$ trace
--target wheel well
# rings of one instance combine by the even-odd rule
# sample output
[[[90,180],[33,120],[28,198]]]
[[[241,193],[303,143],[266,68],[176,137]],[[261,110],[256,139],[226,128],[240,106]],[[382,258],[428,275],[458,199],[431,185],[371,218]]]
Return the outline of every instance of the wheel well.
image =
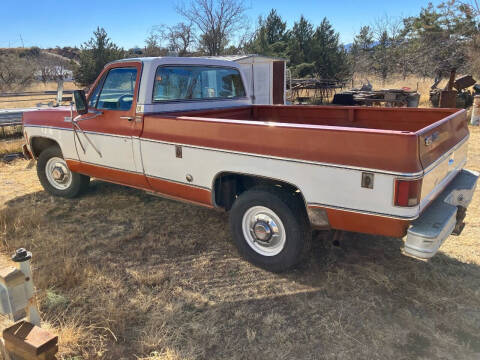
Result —
[[[36,159],[41,153],[41,152],[48,148],[52,146],[57,146],[60,148],[59,144],[54,140],[49,138],[41,137],[35,137],[31,139],[31,149],[34,156]]]
[[[258,186],[274,187],[279,188],[292,195],[298,198],[305,209],[306,205],[303,195],[296,186],[280,180],[252,175],[226,172],[216,176],[214,183],[213,200],[213,204],[218,207],[230,210],[235,200],[240,194],[249,189]]]

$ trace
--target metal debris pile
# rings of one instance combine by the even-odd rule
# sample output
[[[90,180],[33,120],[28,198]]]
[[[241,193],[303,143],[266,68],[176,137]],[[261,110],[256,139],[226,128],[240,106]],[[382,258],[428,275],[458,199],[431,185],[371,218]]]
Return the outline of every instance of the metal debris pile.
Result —
[[[389,89],[373,90],[372,86],[369,82],[360,88],[357,88],[337,94],[333,98],[332,104],[341,105],[359,105],[374,106],[397,107],[418,107],[420,95],[417,91],[406,87],[399,89]]]
[[[480,94],[480,85],[476,84],[476,80],[470,75],[461,76],[455,79],[456,75],[456,71],[452,70],[447,84],[442,90],[437,87],[442,79],[442,76],[437,76],[434,83],[431,88],[430,95],[430,101],[433,107],[450,108],[466,108],[472,106],[473,102],[474,96]],[[472,91],[467,89],[473,86]]]

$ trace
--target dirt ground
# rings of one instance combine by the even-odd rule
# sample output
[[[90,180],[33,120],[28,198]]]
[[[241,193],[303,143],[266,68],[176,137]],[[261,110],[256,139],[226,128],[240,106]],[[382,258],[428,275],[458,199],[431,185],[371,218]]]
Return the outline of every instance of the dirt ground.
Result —
[[[480,201],[477,193],[466,220],[467,225],[461,236],[448,238],[438,255],[427,263],[401,255],[402,240],[349,233],[339,247],[332,246],[330,233],[317,233],[310,255],[298,269],[282,274],[273,274],[254,267],[239,257],[231,240],[226,214],[150,196],[140,191],[93,180],[88,194],[73,200],[55,198],[46,194],[39,185],[34,168],[26,169],[27,161],[0,164],[0,237],[3,254],[11,254],[16,247],[25,247],[33,252],[34,278],[45,326],[60,336],[60,359],[422,359],[480,359]],[[469,168],[480,170],[480,129],[472,129]]]

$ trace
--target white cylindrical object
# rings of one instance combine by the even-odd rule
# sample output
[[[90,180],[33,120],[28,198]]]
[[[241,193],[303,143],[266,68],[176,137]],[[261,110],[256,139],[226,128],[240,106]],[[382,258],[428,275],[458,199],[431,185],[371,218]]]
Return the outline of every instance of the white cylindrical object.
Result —
[[[31,253],[26,251],[25,249],[18,249],[15,256],[11,258],[15,261],[16,268],[21,271],[25,278],[24,288],[27,299],[27,303],[25,309],[27,321],[35,325],[40,327],[41,323],[40,314],[38,309],[38,305],[36,301],[35,293],[32,275],[31,266]]]
[[[473,105],[471,119],[470,124],[475,126],[479,126],[480,124],[480,95],[475,95]]]

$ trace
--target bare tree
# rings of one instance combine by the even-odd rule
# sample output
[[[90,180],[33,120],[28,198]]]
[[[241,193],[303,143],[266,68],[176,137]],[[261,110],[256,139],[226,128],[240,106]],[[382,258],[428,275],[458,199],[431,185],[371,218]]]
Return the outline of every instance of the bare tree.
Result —
[[[469,8],[472,13],[472,15],[476,17],[479,16],[480,16],[480,1],[478,0],[468,0],[464,1],[458,0],[454,0],[454,2],[456,1],[460,4],[468,8]]]
[[[168,26],[163,24],[153,27],[149,35],[145,41],[146,45],[145,50],[145,56],[161,56],[172,52],[180,56],[184,56],[188,54],[196,41],[196,35],[194,31],[194,27],[192,23],[188,23],[181,22],[172,26]]]
[[[152,29],[152,30],[149,35],[145,41],[146,46],[144,52],[145,56],[153,57],[165,55],[163,54],[167,52],[161,46],[161,37],[158,33],[158,29]]]
[[[469,61],[469,67],[472,72],[474,76],[480,77],[480,35],[477,35],[477,36],[473,38],[469,45],[467,53]]]
[[[68,76],[69,70],[71,70],[71,63],[59,55],[41,52],[39,56],[34,60],[34,65],[39,76],[41,80],[44,84],[50,81],[57,81],[63,79]]]
[[[181,22],[173,26],[167,28],[166,37],[168,41],[168,46],[169,50],[176,52],[180,56],[185,56],[190,48],[195,42],[196,39],[193,27],[193,23],[187,23]]]
[[[467,54],[469,62],[469,66],[474,75],[480,76],[480,34],[476,34],[473,38],[468,45]],[[477,24],[480,19],[480,0],[468,0],[466,1],[459,1],[464,7],[467,13],[471,14],[472,17],[477,20]]]
[[[385,83],[386,78],[394,71],[394,43],[393,39],[397,32],[396,22],[390,17],[385,15],[374,20],[372,27],[375,41],[375,45],[372,52],[373,58],[372,66],[374,71],[382,78],[382,83]]]
[[[31,84],[34,79],[35,67],[28,59],[19,57],[18,54],[11,54],[0,54],[0,91],[11,91],[22,90],[26,87]]]
[[[251,25],[250,24],[246,24],[239,33],[239,34],[237,38],[238,39],[236,48],[237,52],[237,53],[244,54],[248,53],[250,47],[255,37],[256,31],[256,29],[252,29]]]
[[[177,7],[178,13],[197,27],[200,34],[199,38],[199,42],[203,47],[208,55],[219,55],[228,44],[232,37],[244,26],[245,20],[245,12],[247,8],[244,0],[190,0],[188,3],[184,3]]]

